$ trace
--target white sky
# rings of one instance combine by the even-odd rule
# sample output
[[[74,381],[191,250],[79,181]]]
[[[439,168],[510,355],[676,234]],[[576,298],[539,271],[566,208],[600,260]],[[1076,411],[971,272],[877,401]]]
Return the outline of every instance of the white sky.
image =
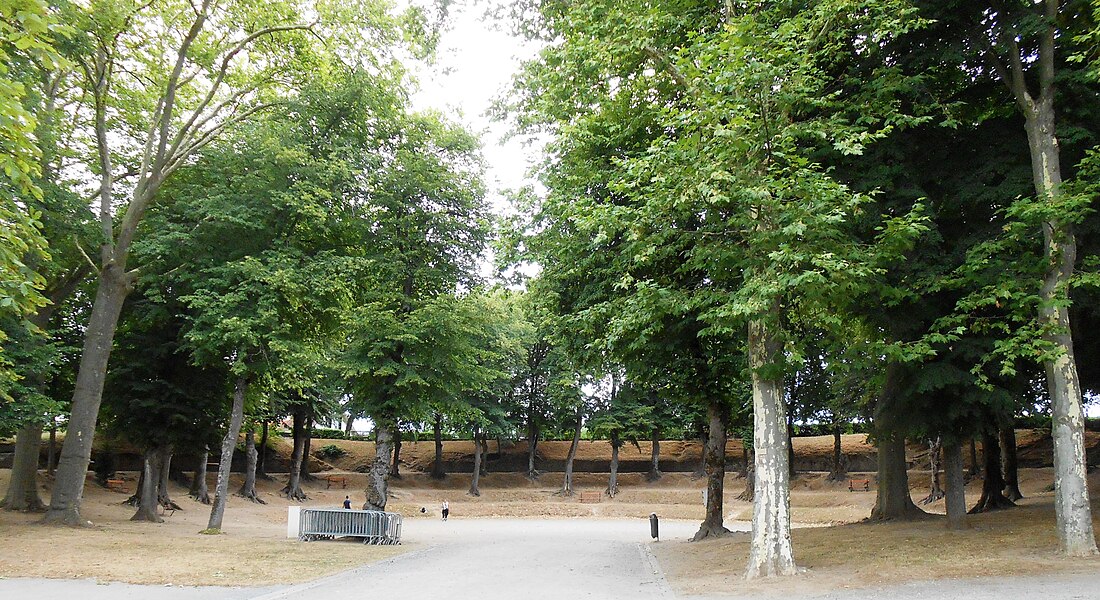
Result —
[[[422,89],[413,95],[413,106],[418,109],[434,108],[465,125],[481,137],[488,169],[487,182],[494,209],[499,212],[507,211],[507,203],[499,193],[506,189],[517,189],[527,183],[526,173],[539,155],[540,149],[526,146],[516,139],[505,141],[509,124],[491,122],[486,113],[493,101],[506,90],[521,60],[536,55],[537,47],[510,34],[507,23],[495,22],[485,14],[491,8],[505,4],[507,0],[467,0],[453,5],[448,20],[449,28],[442,36],[436,65],[418,74]]]

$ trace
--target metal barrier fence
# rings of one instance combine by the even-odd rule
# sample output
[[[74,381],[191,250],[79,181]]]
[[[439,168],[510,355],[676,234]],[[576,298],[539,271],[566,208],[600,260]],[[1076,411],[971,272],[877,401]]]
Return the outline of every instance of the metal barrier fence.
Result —
[[[400,543],[402,519],[400,514],[386,512],[338,509],[301,509],[298,539],[302,541],[309,541],[339,537],[364,537],[364,543],[379,545],[395,545]]]

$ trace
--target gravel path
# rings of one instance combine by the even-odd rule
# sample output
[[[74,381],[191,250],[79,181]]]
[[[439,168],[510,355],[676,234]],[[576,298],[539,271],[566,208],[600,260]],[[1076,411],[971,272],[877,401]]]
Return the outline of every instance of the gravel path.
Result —
[[[649,529],[647,520],[588,520],[454,519],[445,523],[432,519],[408,519],[403,537],[425,547],[420,550],[302,585],[261,588],[200,588],[104,584],[88,581],[21,579],[0,579],[0,598],[15,600],[115,600],[122,598],[169,600],[279,600],[283,599],[346,600],[365,598],[403,598],[500,600],[581,599],[663,600],[676,598],[648,550]],[[871,590],[849,590],[798,597],[807,600],[866,600],[892,598],[911,600],[1002,600],[1006,598],[1041,598],[1045,600],[1100,600],[1100,574],[1095,575],[937,581],[914,583]],[[661,522],[662,539],[685,539],[698,527],[696,522]],[[796,600],[789,594],[782,600]]]

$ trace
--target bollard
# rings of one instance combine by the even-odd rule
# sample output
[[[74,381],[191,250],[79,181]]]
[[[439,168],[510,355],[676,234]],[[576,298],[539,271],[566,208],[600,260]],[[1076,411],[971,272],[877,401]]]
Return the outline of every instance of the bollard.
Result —
[[[651,513],[649,517],[651,532],[651,537],[659,542],[659,524],[657,515],[655,513]]]

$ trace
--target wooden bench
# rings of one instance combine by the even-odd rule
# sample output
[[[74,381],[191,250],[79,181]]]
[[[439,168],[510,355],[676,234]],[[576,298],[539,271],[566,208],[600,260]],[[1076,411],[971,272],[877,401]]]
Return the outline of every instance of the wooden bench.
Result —
[[[581,491],[577,500],[582,503],[598,503],[602,502],[603,491]]]
[[[126,493],[125,485],[125,481],[122,479],[106,479],[106,486],[108,490],[117,492],[122,493]]]
[[[862,491],[870,491],[870,479],[849,479],[849,492]]]
[[[333,485],[339,484],[343,490],[347,488],[347,480],[346,476],[338,476],[330,475],[325,477],[326,483],[326,489],[333,487]]]

